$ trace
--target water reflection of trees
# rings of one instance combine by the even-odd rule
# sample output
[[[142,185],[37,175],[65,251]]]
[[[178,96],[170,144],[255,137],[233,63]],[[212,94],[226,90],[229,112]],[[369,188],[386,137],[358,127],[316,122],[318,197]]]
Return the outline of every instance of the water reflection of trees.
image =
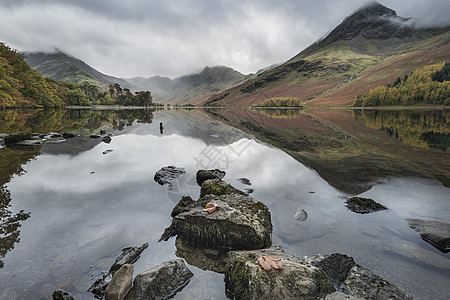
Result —
[[[398,111],[356,110],[352,113],[355,119],[363,122],[367,127],[384,131],[391,137],[397,138],[406,144],[417,147],[438,149],[446,151],[450,144],[450,129],[448,125],[450,120],[450,111],[446,110],[426,111]]]
[[[284,118],[288,119],[292,118],[296,118],[300,115],[301,111],[300,109],[257,109],[258,112],[272,118]]]
[[[113,129],[120,130],[130,125],[135,121],[142,123],[152,123],[154,109],[120,110],[74,110],[51,109],[47,110],[0,110],[0,132],[5,133],[32,132],[39,132],[39,133],[68,131],[84,128],[94,130],[105,125],[112,125]]]

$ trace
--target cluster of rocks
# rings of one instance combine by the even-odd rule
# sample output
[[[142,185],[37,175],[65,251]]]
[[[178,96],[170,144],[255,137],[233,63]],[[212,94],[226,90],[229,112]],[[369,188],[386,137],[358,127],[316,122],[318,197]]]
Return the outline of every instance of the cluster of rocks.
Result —
[[[201,187],[199,200],[184,196],[172,211],[172,223],[164,232],[160,240],[166,240],[176,235],[176,255],[185,259],[191,264],[204,270],[209,270],[225,274],[226,291],[229,298],[240,299],[339,299],[361,297],[365,299],[413,299],[410,295],[368,270],[356,264],[351,257],[335,253],[331,258],[320,256],[307,260],[302,260],[285,252],[279,245],[270,249],[272,228],[270,212],[265,205],[223,181],[224,173],[220,173],[215,170],[200,170],[197,174],[197,182]],[[276,269],[266,271],[259,264],[259,260],[265,256],[278,258],[283,266],[282,270]],[[212,203],[218,207],[210,213],[205,207]],[[306,219],[308,214],[301,212],[299,218]],[[337,276],[332,270],[342,270],[343,273]]]

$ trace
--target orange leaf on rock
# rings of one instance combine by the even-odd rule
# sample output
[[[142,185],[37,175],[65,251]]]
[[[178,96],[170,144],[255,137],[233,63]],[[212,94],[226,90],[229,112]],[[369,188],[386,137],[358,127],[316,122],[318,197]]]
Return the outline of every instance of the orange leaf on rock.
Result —
[[[271,267],[270,263],[266,261],[263,257],[258,257],[257,262],[258,260],[258,263],[262,266],[264,270],[268,272],[269,270],[270,272]]]

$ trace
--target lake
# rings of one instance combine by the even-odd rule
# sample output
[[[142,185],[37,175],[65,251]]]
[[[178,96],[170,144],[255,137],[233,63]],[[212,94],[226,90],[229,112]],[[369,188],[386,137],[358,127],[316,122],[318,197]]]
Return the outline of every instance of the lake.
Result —
[[[86,110],[0,110],[0,133],[31,132],[45,134],[53,132],[75,134],[64,141],[51,140],[39,145],[8,145],[0,150],[0,268],[0,299],[51,299],[51,293],[58,288],[68,291],[78,299],[93,299],[93,295],[86,291],[100,274],[109,268],[124,247],[150,242],[135,265],[135,275],[163,262],[181,257],[193,261],[176,247],[174,238],[166,242],[157,242],[171,221],[170,212],[184,194],[198,199],[200,190],[195,180],[196,170],[218,168],[227,172],[224,180],[266,204],[270,210],[274,227],[271,245],[282,245],[285,251],[301,258],[318,254],[343,253],[353,257],[357,263],[370,269],[410,293],[417,299],[445,299],[450,297],[450,255],[440,251],[420,238],[419,234],[410,228],[405,219],[416,218],[450,223],[450,145],[449,110],[414,111],[336,110],[251,110],[239,109],[143,110]],[[213,272],[200,263],[187,264],[194,276],[186,287],[175,295],[174,299],[226,299],[223,274]],[[346,197],[355,195],[371,198],[390,209],[370,214],[356,214],[346,208]],[[186,172],[177,179],[172,187],[160,185],[153,180],[156,170],[169,165],[185,168]],[[109,143],[90,136],[101,132],[112,135]],[[295,219],[296,211],[307,211],[307,219],[303,221]]]

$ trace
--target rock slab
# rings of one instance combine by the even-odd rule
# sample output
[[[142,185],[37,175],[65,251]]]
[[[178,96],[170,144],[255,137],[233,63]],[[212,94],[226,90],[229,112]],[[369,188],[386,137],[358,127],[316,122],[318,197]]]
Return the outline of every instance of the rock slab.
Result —
[[[121,300],[126,294],[132,285],[134,269],[134,266],[129,264],[125,264],[113,275],[112,279],[106,288],[105,292],[105,296],[106,300]]]
[[[426,241],[442,252],[447,253],[450,251],[450,224],[443,222],[426,220],[416,219],[406,219],[410,227],[419,233],[422,239]]]
[[[319,299],[324,297],[328,294],[335,292],[332,282],[326,274],[321,270],[304,262],[297,258],[284,252],[285,251],[279,246],[271,249],[257,250],[251,252],[259,256],[267,255],[279,258],[283,266],[283,270],[278,270],[272,269],[267,272],[258,264],[256,256],[248,252],[240,251],[233,251],[229,252],[226,266],[225,275],[226,289],[232,299]]]
[[[140,254],[149,246],[148,242],[145,243],[139,246],[134,246],[126,247],[122,249],[122,253],[117,257],[115,261],[111,267],[109,273],[113,273],[120,269],[123,265],[127,264],[131,264],[135,262],[140,256]]]
[[[194,275],[186,266],[183,260],[178,259],[176,260],[168,261],[137,275],[133,282],[133,286],[126,297],[127,300],[154,299],[165,299],[170,297],[189,283],[190,278]]]

